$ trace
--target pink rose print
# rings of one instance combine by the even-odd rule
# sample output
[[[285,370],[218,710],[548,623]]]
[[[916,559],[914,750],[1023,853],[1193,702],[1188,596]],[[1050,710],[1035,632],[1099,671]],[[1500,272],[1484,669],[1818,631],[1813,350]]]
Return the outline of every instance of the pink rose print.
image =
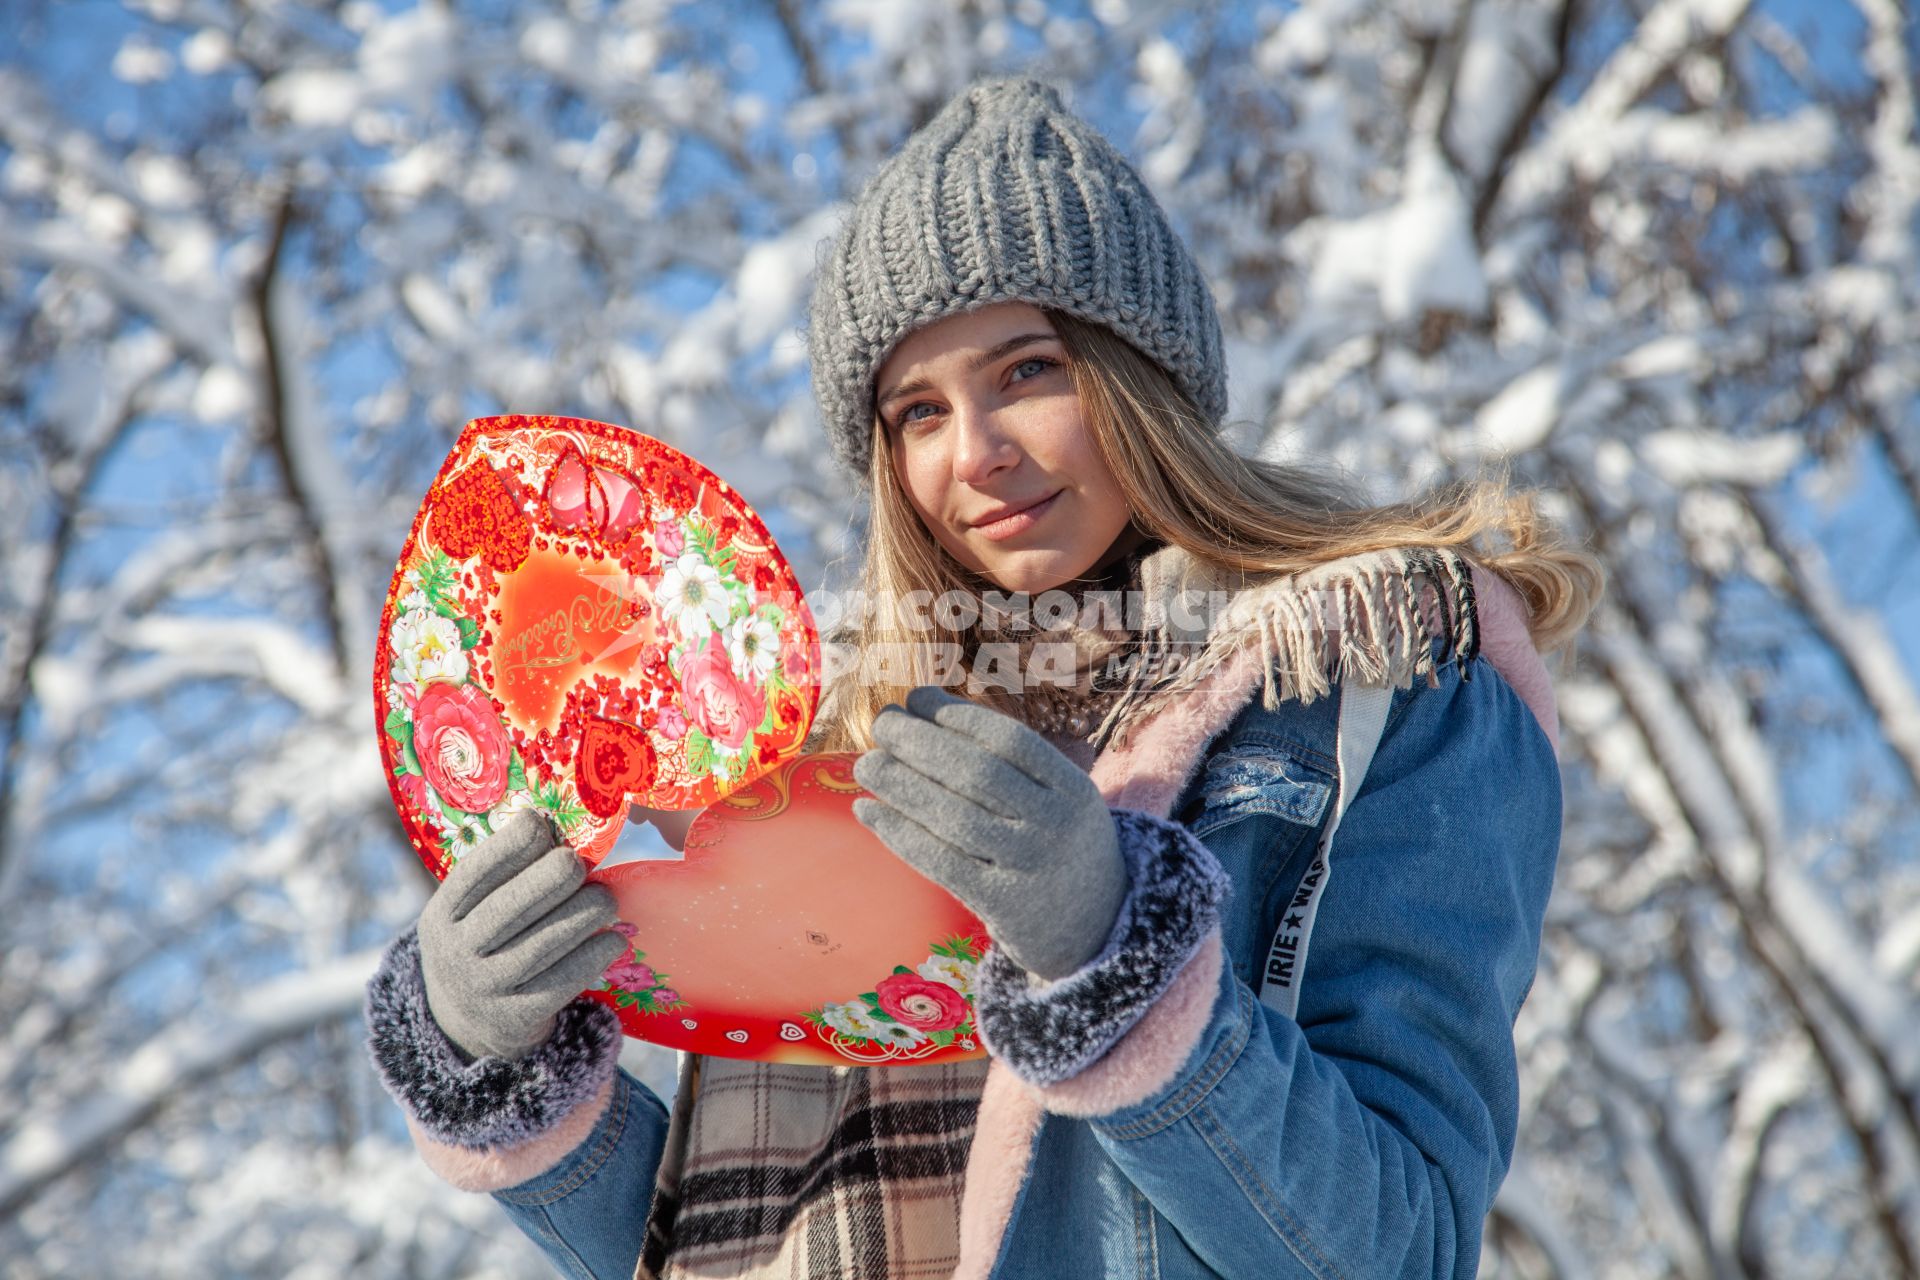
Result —
[[[656,545],[662,556],[670,559],[681,555],[684,550],[684,535],[677,522],[663,521],[657,525],[655,532]]]
[[[682,698],[692,722],[715,742],[730,749],[739,747],[764,717],[767,698],[763,690],[738,680],[733,673],[731,663],[718,632],[711,632],[705,647],[684,656],[681,670]]]
[[[897,1021],[923,1031],[940,1031],[958,1026],[967,1020],[969,1009],[965,999],[954,987],[913,974],[895,974],[878,982],[875,991],[881,1009]]]
[[[630,956],[617,961],[606,969],[604,975],[607,981],[618,989],[630,991],[646,991],[652,988],[656,981],[653,969],[649,966],[635,961]]]
[[[659,733],[668,740],[678,740],[684,737],[688,727],[687,720],[677,707],[667,706],[661,709],[658,716],[656,727]]]
[[[681,1000],[676,991],[670,988],[662,987],[652,993],[656,1005],[663,1006],[672,1006],[678,1004]]]
[[[470,813],[484,812],[500,799],[507,789],[511,748],[493,705],[476,686],[434,680],[422,691],[414,708],[414,747],[428,784],[452,806]]]
[[[624,921],[620,921],[610,926],[610,930],[626,938],[631,942],[636,938],[638,930],[633,924]]]

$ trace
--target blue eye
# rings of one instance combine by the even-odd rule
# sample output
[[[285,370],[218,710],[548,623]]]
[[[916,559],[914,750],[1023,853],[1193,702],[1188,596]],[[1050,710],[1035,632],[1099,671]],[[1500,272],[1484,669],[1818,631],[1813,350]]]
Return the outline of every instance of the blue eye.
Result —
[[[939,415],[940,406],[932,402],[920,401],[910,404],[893,415],[890,423],[891,429],[900,430],[912,423],[925,420],[929,417]],[[1062,361],[1047,357],[1030,357],[1022,360],[1012,367],[1012,382],[1025,381],[1038,376],[1050,369],[1061,367]],[[930,412],[925,415],[917,413],[921,409],[926,409]]]

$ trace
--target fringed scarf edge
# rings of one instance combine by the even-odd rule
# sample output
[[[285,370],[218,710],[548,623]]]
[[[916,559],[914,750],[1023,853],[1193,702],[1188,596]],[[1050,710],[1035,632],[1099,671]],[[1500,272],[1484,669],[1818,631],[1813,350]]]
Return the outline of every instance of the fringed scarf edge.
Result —
[[[1344,681],[1407,687],[1420,675],[1435,684],[1437,665],[1455,658],[1466,664],[1479,652],[1479,635],[1470,560],[1453,548],[1405,547],[1358,554],[1293,574],[1253,581],[1239,588],[1222,616],[1214,620],[1192,661],[1171,665],[1177,642],[1164,616],[1144,634],[1129,682],[1106,713],[1091,740],[1097,750],[1126,743],[1131,732],[1171,698],[1200,688],[1227,658],[1257,638],[1262,657],[1262,706],[1272,710],[1291,698],[1309,704]],[[1203,580],[1181,583],[1181,591],[1218,587]],[[1438,656],[1431,651],[1434,640],[1442,642]]]

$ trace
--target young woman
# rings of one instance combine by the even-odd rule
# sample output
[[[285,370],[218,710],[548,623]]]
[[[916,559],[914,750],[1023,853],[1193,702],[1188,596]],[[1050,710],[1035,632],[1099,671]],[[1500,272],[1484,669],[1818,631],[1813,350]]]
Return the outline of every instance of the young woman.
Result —
[[[931,635],[891,618],[839,636],[854,661],[829,691],[809,747],[859,751],[857,817],[902,858],[963,900],[986,924],[992,947],[944,977],[970,997],[991,1059],[946,1066],[803,1068],[688,1057],[671,1107],[616,1067],[620,1036],[609,1010],[572,997],[623,951],[607,898],[538,820],[506,826],[463,858],[369,985],[371,1049],[430,1166],[457,1185],[490,1192],[567,1275],[760,1277],[1473,1276],[1482,1224],[1512,1154],[1518,1101],[1512,1023],[1532,979],[1561,826],[1552,692],[1539,656],[1572,638],[1600,590],[1599,570],[1496,484],[1460,485],[1409,505],[1370,506],[1323,475],[1236,457],[1216,436],[1226,394],[1219,321],[1195,263],[1129,165],[1042,84],[993,80],[960,95],[879,172],[859,199],[815,287],[811,340],[816,396],[835,452],[868,487],[873,507],[863,584],[874,599],[1032,601],[1050,628],[936,603]]]

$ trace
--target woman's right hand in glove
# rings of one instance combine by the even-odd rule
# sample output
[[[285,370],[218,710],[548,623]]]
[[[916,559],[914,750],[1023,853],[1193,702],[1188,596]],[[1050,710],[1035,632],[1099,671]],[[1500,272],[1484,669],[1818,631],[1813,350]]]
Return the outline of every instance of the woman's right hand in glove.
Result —
[[[558,1012],[628,951],[627,939],[607,930],[618,921],[612,893],[601,885],[585,883],[588,866],[571,848],[559,842],[549,821],[539,813],[521,810],[466,852],[431,896],[417,927],[428,1006],[443,1032],[469,1057],[519,1058],[540,1045],[551,1032]]]

